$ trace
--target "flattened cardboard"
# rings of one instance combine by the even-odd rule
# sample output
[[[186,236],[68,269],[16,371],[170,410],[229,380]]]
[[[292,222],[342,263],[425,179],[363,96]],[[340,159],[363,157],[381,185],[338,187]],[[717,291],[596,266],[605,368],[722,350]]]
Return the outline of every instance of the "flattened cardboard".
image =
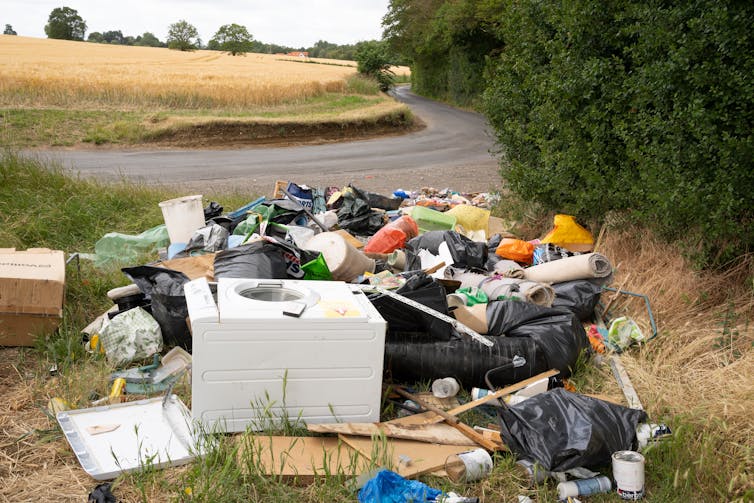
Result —
[[[308,483],[313,481],[315,477],[330,475],[342,475],[351,476],[358,475],[367,470],[369,462],[363,455],[335,437],[294,437],[255,435],[249,437],[250,443],[243,448],[254,448],[254,457],[259,460],[265,474],[290,478],[295,478],[299,482]]]
[[[389,464],[393,465],[391,469],[405,478],[414,478],[423,474],[435,472],[443,469],[447,458],[451,455],[479,448],[476,444],[461,446],[432,444],[418,441],[398,439],[389,439],[387,443]],[[369,459],[374,451],[373,439],[369,438],[339,434],[339,438]],[[408,463],[403,462],[402,459],[409,459]],[[383,460],[375,460],[378,464]]]
[[[13,249],[0,249],[0,345],[17,346],[32,346],[36,334],[48,334],[55,330],[62,319],[65,285],[65,257],[62,251],[43,249],[31,249],[24,251],[17,251]]]

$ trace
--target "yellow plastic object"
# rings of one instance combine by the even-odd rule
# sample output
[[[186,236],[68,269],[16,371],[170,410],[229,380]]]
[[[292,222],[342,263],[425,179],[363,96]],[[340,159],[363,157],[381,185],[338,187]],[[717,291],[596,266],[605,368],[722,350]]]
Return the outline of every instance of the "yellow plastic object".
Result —
[[[594,239],[591,233],[575,221],[575,217],[563,214],[557,214],[554,218],[554,228],[540,241],[543,243],[551,243],[574,252],[587,252],[592,250],[594,245]]]
[[[99,339],[99,335],[100,334],[96,333],[90,338],[90,345],[89,343],[90,349],[94,352],[98,352],[102,354],[105,354],[104,348],[100,343]]]
[[[122,394],[124,393],[126,384],[126,380],[123,378],[116,378],[113,382],[110,393],[108,397],[110,403],[120,402]]]
[[[470,205],[462,204],[456,206],[445,213],[456,217],[456,224],[461,226],[467,231],[474,231],[483,230],[486,236],[489,236],[489,227],[490,211],[485,209],[480,208]]]

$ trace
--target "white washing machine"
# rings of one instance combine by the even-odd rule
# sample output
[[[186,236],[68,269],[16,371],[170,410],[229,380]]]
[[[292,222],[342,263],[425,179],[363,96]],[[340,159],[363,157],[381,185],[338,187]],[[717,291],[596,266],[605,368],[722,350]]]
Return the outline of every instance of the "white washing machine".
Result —
[[[387,324],[363,293],[352,291],[347,283],[330,281],[269,280],[223,278],[218,281],[216,297],[205,279],[198,279],[185,284],[185,291],[193,337],[192,386],[192,416],[211,431],[239,432],[246,429],[261,430],[300,420],[310,423],[353,422],[379,422],[385,331]]]

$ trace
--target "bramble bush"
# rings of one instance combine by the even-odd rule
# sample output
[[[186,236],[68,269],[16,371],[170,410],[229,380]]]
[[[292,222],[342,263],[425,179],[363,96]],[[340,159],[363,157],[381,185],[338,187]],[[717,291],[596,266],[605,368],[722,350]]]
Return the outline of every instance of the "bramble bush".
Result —
[[[624,211],[673,239],[683,239],[700,265],[717,266],[754,246],[754,153],[752,135],[754,123],[754,45],[752,41],[754,6],[751,2],[701,0],[689,2],[586,0],[552,2],[530,1],[507,2],[495,25],[505,48],[488,62],[483,106],[506,156],[500,170],[514,191],[553,210],[572,213],[587,218],[597,218],[612,210]]]

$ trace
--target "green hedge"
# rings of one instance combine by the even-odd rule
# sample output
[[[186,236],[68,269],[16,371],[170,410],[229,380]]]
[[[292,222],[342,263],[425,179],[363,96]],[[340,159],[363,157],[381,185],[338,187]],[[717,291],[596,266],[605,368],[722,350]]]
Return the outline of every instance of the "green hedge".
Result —
[[[747,1],[634,2],[603,0],[523,1],[499,2],[503,9],[494,25],[505,46],[488,64],[484,107],[506,155],[501,170],[513,190],[554,210],[598,218],[611,210],[625,210],[672,238],[683,238],[705,264],[717,264],[749,250],[754,243],[754,153],[752,137],[754,90],[753,2]]]

